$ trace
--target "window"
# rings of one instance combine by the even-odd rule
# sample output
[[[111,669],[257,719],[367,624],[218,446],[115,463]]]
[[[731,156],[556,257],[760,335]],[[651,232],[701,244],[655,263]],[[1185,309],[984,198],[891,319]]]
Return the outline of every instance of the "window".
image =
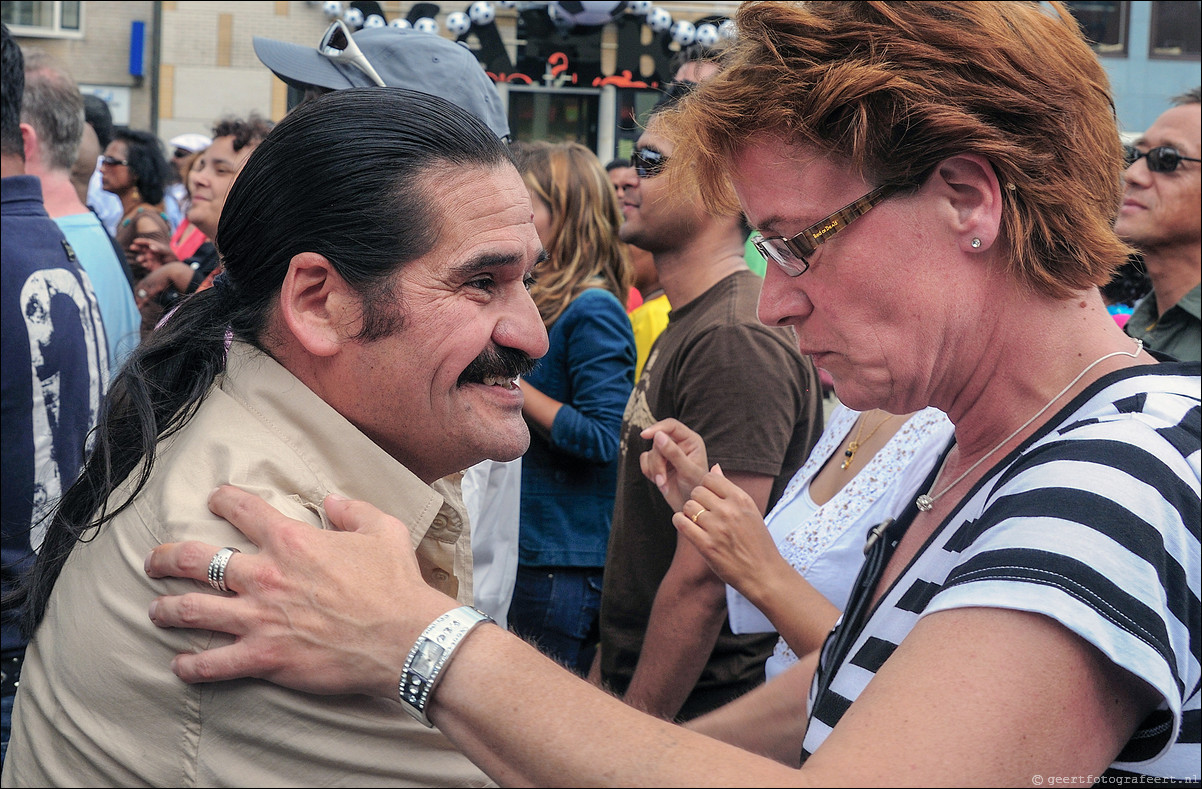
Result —
[[[1081,28],[1084,36],[1090,43],[1095,52],[1101,55],[1122,56],[1127,54],[1129,11],[1130,2],[1098,2],[1066,2]]]
[[[7,2],[2,3],[2,19],[14,35],[50,37],[78,37],[82,35],[82,3],[65,1],[49,2]]]
[[[556,142],[578,142],[593,151],[597,148],[599,91],[590,90],[551,90],[511,85],[509,89],[509,118],[513,139],[528,141],[541,140]]]
[[[1202,54],[1200,43],[1202,36],[1202,4],[1192,2],[1151,2],[1150,58],[1162,58],[1198,60]]]

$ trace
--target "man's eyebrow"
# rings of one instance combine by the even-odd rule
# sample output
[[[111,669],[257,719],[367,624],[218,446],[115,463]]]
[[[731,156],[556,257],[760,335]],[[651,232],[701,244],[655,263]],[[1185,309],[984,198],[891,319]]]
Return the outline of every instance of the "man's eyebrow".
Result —
[[[524,265],[525,255],[518,253],[509,254],[490,252],[485,252],[452,266],[452,272],[460,277],[469,278],[486,270],[507,267]],[[536,263],[540,263],[546,259],[547,253],[541,249]]]

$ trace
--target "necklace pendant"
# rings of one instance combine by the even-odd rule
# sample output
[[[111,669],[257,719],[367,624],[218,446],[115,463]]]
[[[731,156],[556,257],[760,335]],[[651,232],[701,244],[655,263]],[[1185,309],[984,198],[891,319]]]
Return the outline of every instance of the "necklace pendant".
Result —
[[[927,512],[933,508],[934,500],[927,494],[920,494],[916,500],[916,505],[920,511]]]

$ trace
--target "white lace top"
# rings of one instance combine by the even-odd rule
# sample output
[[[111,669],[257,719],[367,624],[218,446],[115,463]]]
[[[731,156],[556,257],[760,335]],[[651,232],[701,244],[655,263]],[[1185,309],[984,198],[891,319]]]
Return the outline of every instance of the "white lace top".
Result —
[[[863,558],[862,548],[868,530],[884,519],[896,516],[913,497],[952,436],[954,429],[944,413],[931,407],[914,414],[856,475],[827,503],[817,506],[810,495],[810,484],[817,473],[841,446],[853,428],[860,413],[839,405],[832,413],[825,430],[808,459],[796,473],[765,521],[782,556],[804,577],[837,607],[843,609]],[[731,586],[727,587],[728,616],[734,633],[772,632],[776,629],[759,610]],[[781,638],[765,668],[770,679],[798,659]]]

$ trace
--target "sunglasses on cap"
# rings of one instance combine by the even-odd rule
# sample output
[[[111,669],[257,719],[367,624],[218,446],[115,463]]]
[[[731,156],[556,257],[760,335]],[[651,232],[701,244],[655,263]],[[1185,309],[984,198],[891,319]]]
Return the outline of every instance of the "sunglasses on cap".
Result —
[[[1167,173],[1175,171],[1182,161],[1202,162],[1202,159],[1182,156],[1176,148],[1169,146],[1159,146],[1142,153],[1135,146],[1125,145],[1124,150],[1126,166],[1129,167],[1142,158],[1146,158],[1146,163],[1149,171],[1157,173]]]
[[[319,54],[336,63],[346,63],[357,68],[374,82],[377,86],[386,87],[387,85],[368,60],[354,41],[348,27],[340,20],[335,20],[327,30],[317,48]]]
[[[103,156],[101,160],[102,165],[113,167],[120,166],[129,166],[129,161],[124,159],[120,159],[110,156]]]
[[[631,163],[640,179],[646,179],[654,177],[662,172],[668,161],[668,157],[658,151],[648,148],[639,148],[634,150],[631,159]]]

